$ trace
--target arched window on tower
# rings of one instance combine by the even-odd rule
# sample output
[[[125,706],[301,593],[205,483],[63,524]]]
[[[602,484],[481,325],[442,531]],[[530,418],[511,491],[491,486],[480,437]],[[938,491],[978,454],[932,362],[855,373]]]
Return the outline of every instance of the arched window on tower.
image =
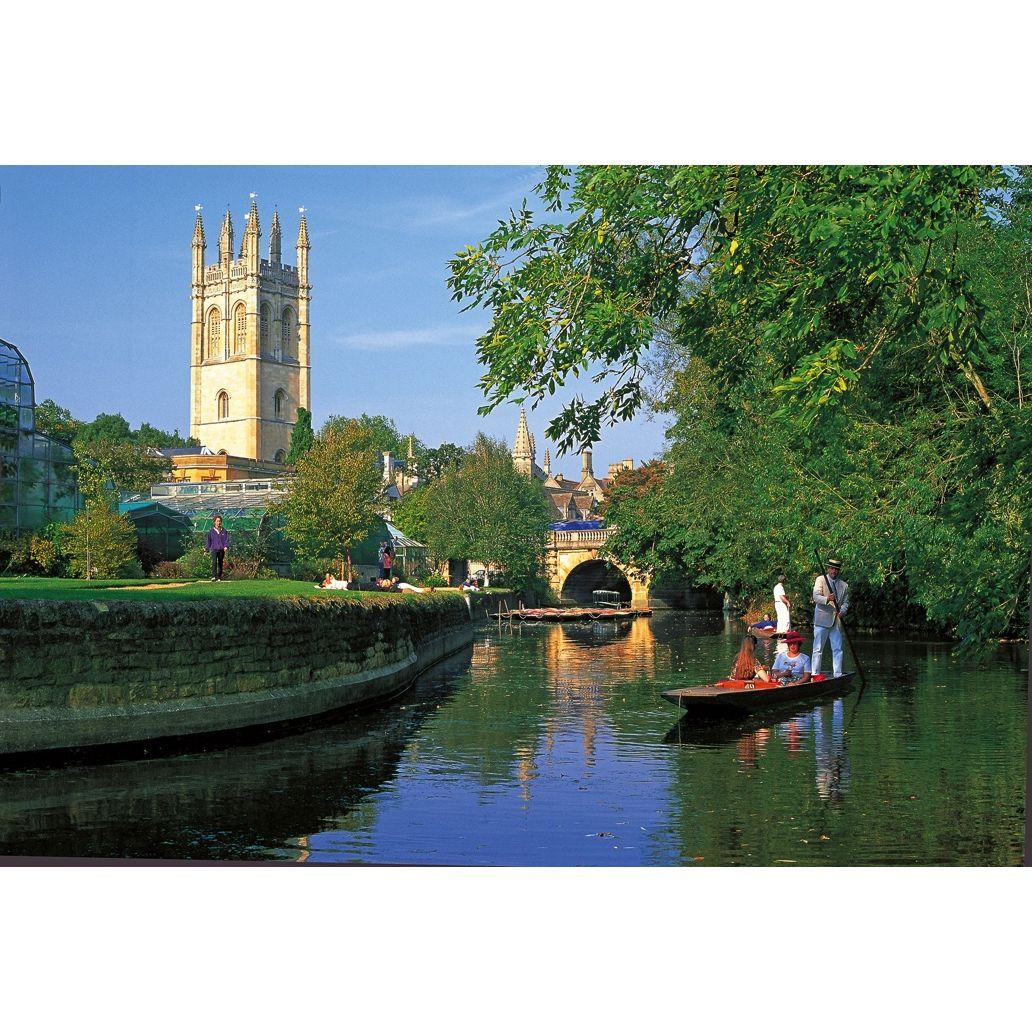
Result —
[[[284,413],[286,398],[286,392],[282,389],[278,389],[275,394],[274,399],[274,418],[279,419],[284,418]]]
[[[229,395],[225,390],[218,392],[217,400],[218,419],[229,419]]]
[[[286,454],[285,450],[281,449],[276,452],[274,457],[274,461],[281,464],[284,464],[286,460]]]
[[[260,313],[260,353],[269,353],[271,342],[270,338],[271,328],[271,306],[267,303],[262,303]]]
[[[297,326],[295,314],[291,308],[284,308],[282,319],[281,359],[289,359],[296,356],[296,346]]]
[[[246,349],[246,310],[245,306],[241,301],[234,310],[234,354],[243,354]]]
[[[218,360],[220,351],[221,323],[221,314],[217,308],[213,307],[208,311],[207,328],[207,338],[204,356],[207,360],[212,361]]]

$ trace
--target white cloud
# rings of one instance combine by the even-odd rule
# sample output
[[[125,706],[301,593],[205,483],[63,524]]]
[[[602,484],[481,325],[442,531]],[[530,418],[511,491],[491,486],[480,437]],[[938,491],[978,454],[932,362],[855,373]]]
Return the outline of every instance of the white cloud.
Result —
[[[487,327],[479,326],[460,326],[451,324],[418,328],[350,333],[338,336],[337,341],[345,348],[367,351],[388,351],[422,347],[445,347],[464,346],[472,348],[476,339]]]

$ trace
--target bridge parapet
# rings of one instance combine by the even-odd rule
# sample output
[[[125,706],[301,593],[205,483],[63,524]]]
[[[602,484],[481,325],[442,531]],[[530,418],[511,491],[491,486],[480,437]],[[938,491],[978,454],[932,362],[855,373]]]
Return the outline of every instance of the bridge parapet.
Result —
[[[551,531],[549,545],[554,548],[561,549],[586,548],[596,548],[603,544],[616,532],[616,528],[609,527],[589,530]]]

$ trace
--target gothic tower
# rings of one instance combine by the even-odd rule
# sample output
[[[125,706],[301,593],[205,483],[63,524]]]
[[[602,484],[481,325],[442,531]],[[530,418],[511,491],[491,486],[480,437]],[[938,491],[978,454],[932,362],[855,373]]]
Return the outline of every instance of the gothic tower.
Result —
[[[309,298],[308,257],[310,246],[305,213],[301,208],[296,268],[281,263],[281,227],[277,211],[272,218],[268,261],[259,256],[261,232],[257,206],[253,195],[237,259],[233,257],[234,229],[228,210],[220,231],[218,263],[205,265],[205,238],[201,213],[198,207],[192,246],[191,434],[212,450],[257,460],[284,462],[298,407],[310,408]]]
[[[516,469],[531,478],[534,474],[535,462],[536,457],[534,443],[528,427],[525,412],[521,405],[514,446],[512,452],[513,463]]]

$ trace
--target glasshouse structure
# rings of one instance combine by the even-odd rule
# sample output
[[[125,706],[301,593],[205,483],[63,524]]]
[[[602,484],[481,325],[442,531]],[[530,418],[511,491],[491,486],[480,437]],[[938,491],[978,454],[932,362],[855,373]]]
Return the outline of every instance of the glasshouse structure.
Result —
[[[73,520],[80,504],[72,450],[68,445],[35,430],[34,382],[28,362],[16,346],[0,339],[0,535],[14,535],[34,531],[51,522],[65,522]]]

